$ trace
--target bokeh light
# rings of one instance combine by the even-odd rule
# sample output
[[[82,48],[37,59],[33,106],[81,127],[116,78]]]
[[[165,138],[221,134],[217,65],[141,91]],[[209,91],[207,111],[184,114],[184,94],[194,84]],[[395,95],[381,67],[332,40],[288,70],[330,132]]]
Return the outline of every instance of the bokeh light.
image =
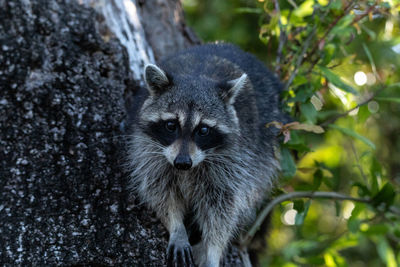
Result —
[[[366,84],[367,82],[367,76],[364,72],[360,71],[357,71],[354,75],[354,80],[357,85],[361,86]]]

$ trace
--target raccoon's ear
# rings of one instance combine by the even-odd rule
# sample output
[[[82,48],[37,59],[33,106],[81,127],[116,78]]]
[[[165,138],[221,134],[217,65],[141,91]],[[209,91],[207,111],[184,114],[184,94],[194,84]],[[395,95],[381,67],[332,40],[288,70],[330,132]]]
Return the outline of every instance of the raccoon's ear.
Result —
[[[236,98],[240,91],[245,87],[246,83],[248,83],[248,77],[246,73],[245,72],[242,76],[236,79],[225,82],[223,86],[221,86],[222,89],[221,96],[226,103],[230,104],[234,104]]]
[[[145,75],[145,79],[150,95],[154,96],[155,95],[159,95],[165,91],[166,87],[170,82],[165,72],[157,66],[152,64],[147,64],[144,71]]]

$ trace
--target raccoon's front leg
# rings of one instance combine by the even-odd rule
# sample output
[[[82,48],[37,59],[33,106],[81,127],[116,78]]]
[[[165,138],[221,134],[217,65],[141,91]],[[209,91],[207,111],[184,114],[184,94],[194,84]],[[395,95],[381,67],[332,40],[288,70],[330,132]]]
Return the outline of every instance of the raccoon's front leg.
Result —
[[[217,205],[213,207],[207,207],[207,210],[203,210],[199,222],[202,233],[202,239],[199,245],[195,249],[195,257],[196,263],[201,267],[216,267],[220,266],[220,261],[227,245],[232,236],[237,223],[238,214],[235,212],[229,212],[230,209],[232,211],[231,207]]]
[[[170,201],[169,205],[167,205],[167,210],[166,214],[164,213],[160,216],[162,220],[167,228],[169,232],[169,242],[167,250],[167,266],[180,266],[184,267],[189,266],[194,266],[194,262],[191,248],[183,221],[183,208],[175,201]]]

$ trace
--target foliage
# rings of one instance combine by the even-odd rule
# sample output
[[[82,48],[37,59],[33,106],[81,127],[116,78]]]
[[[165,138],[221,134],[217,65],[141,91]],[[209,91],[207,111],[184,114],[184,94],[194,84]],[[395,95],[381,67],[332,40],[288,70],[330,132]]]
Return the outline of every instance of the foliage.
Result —
[[[283,174],[282,185],[276,194],[306,191],[337,192],[352,199],[343,201],[335,197],[321,200],[311,196],[286,200],[276,207],[273,218],[273,228],[268,239],[269,246],[262,258],[263,266],[400,266],[400,125],[400,31],[399,22],[400,1],[363,0],[359,1],[332,0],[280,1],[274,0],[222,1],[184,0],[184,4],[189,23],[205,41],[224,40],[231,41],[256,54],[280,76],[285,88],[283,96],[286,111],[300,124],[283,125],[276,121],[268,127],[279,127],[286,137],[281,151]],[[323,127],[324,131],[315,132],[317,125]]]

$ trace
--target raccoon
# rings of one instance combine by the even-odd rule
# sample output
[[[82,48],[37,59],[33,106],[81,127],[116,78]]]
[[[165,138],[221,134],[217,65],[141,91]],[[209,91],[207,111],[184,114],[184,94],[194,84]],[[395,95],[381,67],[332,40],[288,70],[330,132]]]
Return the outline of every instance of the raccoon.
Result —
[[[133,128],[129,149],[132,188],[139,196],[141,200],[154,210],[169,231],[169,242],[167,250],[167,266],[219,266],[226,247],[239,232],[254,219],[257,206],[265,199],[273,186],[279,169],[279,162],[277,154],[277,132],[272,128],[267,128],[266,123],[273,121],[281,121],[282,115],[279,107],[280,83],[255,57],[230,44],[220,43],[195,46],[166,58],[157,65],[149,64],[145,67],[145,81],[148,87],[139,92],[135,99],[136,103],[131,111]],[[197,229],[201,239],[192,242],[193,229]]]

